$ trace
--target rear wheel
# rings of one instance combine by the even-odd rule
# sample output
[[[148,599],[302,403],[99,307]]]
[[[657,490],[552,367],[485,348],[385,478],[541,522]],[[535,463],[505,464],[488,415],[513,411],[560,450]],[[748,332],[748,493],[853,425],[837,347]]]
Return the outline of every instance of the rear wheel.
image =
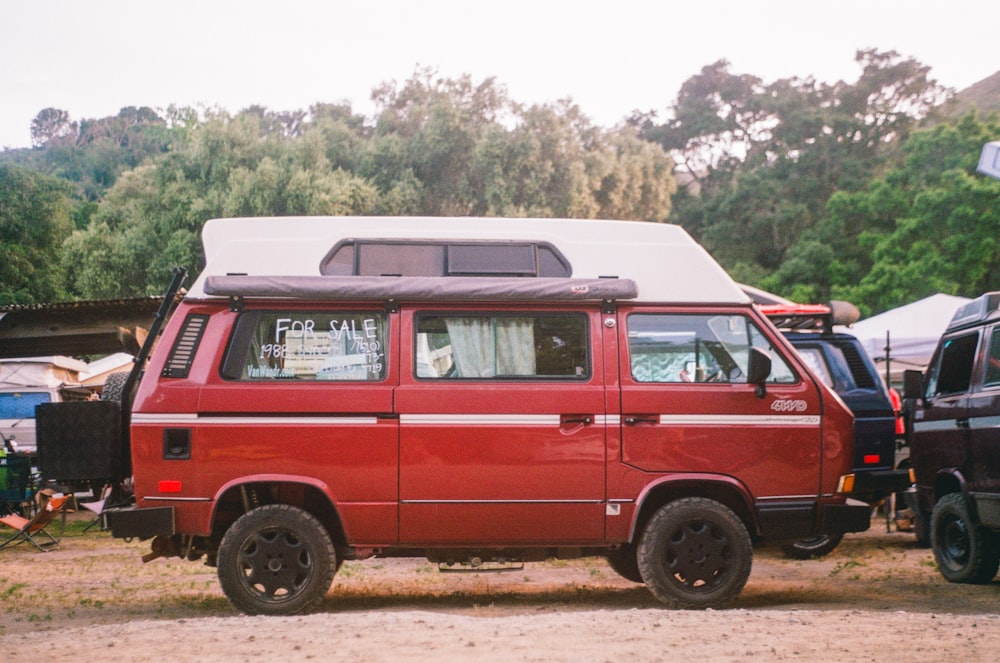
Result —
[[[684,498],[663,506],[648,522],[638,548],[637,562],[642,577],[652,593],[663,603],[677,607],[702,609],[718,606],[739,594],[749,577],[752,563],[752,546],[746,527],[733,511],[717,501],[704,498]]]
[[[787,556],[795,559],[806,560],[825,556],[834,550],[842,542],[843,534],[835,534],[833,535],[819,535],[782,546],[782,549]]]
[[[1000,567],[1000,546],[994,533],[972,521],[966,501],[961,493],[952,493],[942,497],[935,505],[931,518],[931,539],[934,556],[940,572],[950,582],[984,584],[991,581]]]
[[[329,590],[336,569],[335,550],[327,532],[320,522],[310,514],[298,508],[286,505],[266,505],[247,512],[232,525],[222,539],[218,553],[218,574],[223,591],[236,608],[248,614],[285,615],[306,611],[320,602]]]

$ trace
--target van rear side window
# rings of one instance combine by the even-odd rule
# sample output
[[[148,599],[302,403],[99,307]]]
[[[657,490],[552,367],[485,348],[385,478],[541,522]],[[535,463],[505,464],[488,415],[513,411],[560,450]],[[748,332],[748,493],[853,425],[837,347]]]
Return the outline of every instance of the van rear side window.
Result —
[[[416,364],[415,373],[418,378],[442,379],[493,378],[559,378],[584,379],[590,376],[588,346],[587,317],[580,315],[543,315],[529,313],[508,315],[476,315],[446,314],[422,315],[417,319],[415,345]]]
[[[369,311],[340,312],[292,311],[257,311],[244,312],[237,323],[222,370],[223,378],[256,381],[289,380],[332,381],[380,381],[386,378],[387,319],[383,312]]]

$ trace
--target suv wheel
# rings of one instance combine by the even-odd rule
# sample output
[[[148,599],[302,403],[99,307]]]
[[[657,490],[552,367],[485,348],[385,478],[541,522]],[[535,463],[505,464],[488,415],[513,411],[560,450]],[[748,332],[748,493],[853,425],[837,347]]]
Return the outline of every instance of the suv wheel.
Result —
[[[994,534],[989,530],[977,525],[972,521],[966,501],[961,493],[952,493],[942,497],[935,506],[931,518],[931,539],[934,556],[940,572],[948,581],[961,583],[984,584],[990,582],[1000,567],[1000,548]]]
[[[788,556],[795,559],[806,560],[825,556],[834,550],[842,542],[843,534],[835,534],[833,535],[820,535],[807,539],[801,540],[791,544],[784,545],[782,548],[783,552]]]

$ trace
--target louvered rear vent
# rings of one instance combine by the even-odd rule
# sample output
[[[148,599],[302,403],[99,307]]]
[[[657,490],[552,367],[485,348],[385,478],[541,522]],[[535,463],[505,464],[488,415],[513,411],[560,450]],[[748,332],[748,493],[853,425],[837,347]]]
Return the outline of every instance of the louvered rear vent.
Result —
[[[852,345],[845,345],[840,347],[847,362],[856,386],[863,389],[872,389],[876,388],[876,384],[866,365],[860,355],[857,348]]]
[[[208,322],[209,315],[189,315],[185,321],[181,331],[174,344],[161,375],[162,377],[177,378],[184,378],[188,376],[196,351]]]

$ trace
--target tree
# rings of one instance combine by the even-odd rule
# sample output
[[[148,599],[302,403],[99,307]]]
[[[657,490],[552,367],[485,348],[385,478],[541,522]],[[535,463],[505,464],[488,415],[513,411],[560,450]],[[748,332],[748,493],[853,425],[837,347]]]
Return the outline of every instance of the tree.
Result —
[[[644,136],[671,151],[685,170],[670,220],[687,227],[726,267],[735,268],[758,283],[781,266],[788,256],[803,266],[802,257],[812,253],[812,248],[795,248],[801,237],[825,218],[828,199],[837,191],[858,191],[881,169],[913,128],[946,93],[928,77],[928,68],[891,51],[884,53],[868,50],[855,55],[862,72],[856,83],[821,84],[812,79],[784,79],[766,85],[757,77],[732,75],[726,61],[715,62],[684,83],[669,120],[657,125],[655,112],[634,116],[631,121]],[[783,277],[771,284],[790,286]],[[788,267],[787,273],[799,273],[802,269]]]
[[[39,147],[51,144],[57,144],[75,141],[79,129],[77,123],[71,121],[68,111],[51,108],[42,109],[32,121],[30,130],[33,146]]]
[[[108,191],[86,229],[77,232],[66,242],[64,263],[76,295],[86,297],[119,297],[161,293],[174,265],[183,265],[193,269],[202,262],[200,232],[205,220],[222,216],[368,214],[375,206],[376,192],[368,182],[328,164],[319,132],[296,140],[278,131],[257,112],[242,113],[234,117],[215,112],[195,127],[188,127],[188,140],[182,147],[122,175]]]
[[[851,300],[873,314],[938,292],[972,297],[1000,287],[1000,182],[974,173],[983,144],[1000,133],[1000,122],[995,114],[984,122],[971,112],[964,117],[912,133],[902,146],[903,162],[858,192],[839,192],[829,199],[826,218],[812,230],[787,255],[797,260],[785,262],[764,284],[778,290],[800,290],[812,283],[816,296]],[[826,246],[827,260],[810,259],[809,246]]]
[[[32,304],[57,300],[63,294],[59,260],[60,246],[72,229],[71,215],[73,208],[69,187],[65,182],[33,171],[8,164],[0,163],[0,242],[3,258],[0,262],[0,305],[21,304]]]

